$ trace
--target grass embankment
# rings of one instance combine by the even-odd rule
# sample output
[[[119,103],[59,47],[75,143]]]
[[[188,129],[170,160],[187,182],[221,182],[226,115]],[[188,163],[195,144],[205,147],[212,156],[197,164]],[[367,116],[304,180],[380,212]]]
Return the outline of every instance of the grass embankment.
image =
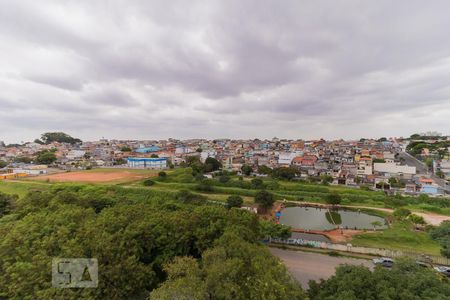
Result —
[[[114,186],[122,185],[124,187],[114,192],[125,192],[121,190],[133,187],[132,195],[146,200],[148,194],[174,192],[185,189],[206,196],[209,200],[225,202],[229,195],[239,195],[243,197],[245,204],[253,204],[253,197],[259,189],[238,187],[239,181],[237,176],[230,176],[230,182],[220,183],[217,179],[211,180],[212,184],[210,191],[203,191],[198,189],[200,182],[195,180],[190,169],[186,168],[166,171],[167,178],[152,178],[156,183],[149,188],[144,187],[142,183],[143,179],[130,178],[131,181],[108,183],[91,183],[92,186],[96,185],[108,189],[114,188]],[[265,179],[264,181],[278,200],[302,201],[324,203],[326,196],[333,192],[341,195],[343,205],[359,205],[377,208],[387,207],[386,202],[387,197],[381,192],[376,192],[338,186],[328,186],[299,182],[293,182]],[[410,224],[395,221],[391,228],[377,232],[370,232],[355,236],[351,243],[358,246],[382,248],[396,250],[420,252],[435,255],[439,255],[440,246],[430,238],[426,232],[416,232],[411,230]],[[0,181],[0,192],[16,194],[22,197],[30,191],[47,189],[55,184],[42,181],[21,181]],[[414,211],[423,211],[450,215],[450,208],[440,207],[427,203],[411,203],[403,206]],[[118,169],[95,169],[88,171],[81,171],[90,174],[114,173]],[[154,175],[156,171],[142,170],[126,170],[133,174],[137,174],[150,177]],[[375,214],[385,216],[385,212],[376,212]],[[250,178],[244,178],[244,182],[248,184]],[[64,185],[77,185],[77,183],[64,183]],[[126,198],[132,196],[127,191]],[[370,214],[374,214],[374,211],[366,211]]]
[[[405,207],[413,211],[428,212],[446,215],[450,215],[450,205],[438,199],[420,199],[416,197],[400,197],[387,196],[381,191],[373,191],[356,188],[295,181],[285,181],[267,178],[262,179],[266,189],[275,195],[277,200],[285,200],[304,202],[325,203],[328,196],[333,193],[339,194],[342,200],[341,205],[361,206],[365,206],[377,208],[388,208]],[[202,183],[209,186],[209,191],[203,191],[199,190],[200,181],[195,178],[192,174],[192,169],[189,168],[170,170],[167,177],[163,179],[159,178],[155,178],[155,185],[151,188],[158,189],[168,189],[175,190],[186,189],[194,192],[207,194],[209,198],[224,199],[227,198],[219,195],[238,195],[248,198],[254,197],[258,190],[251,185],[252,177],[246,177],[239,181],[239,176],[229,175],[229,180],[225,182],[220,182],[219,178],[208,179]]]
[[[25,196],[29,191],[36,190],[43,190],[48,189],[50,185],[44,182],[33,182],[27,181],[13,180],[9,181],[3,180],[4,181],[0,181],[0,192],[6,193],[9,194],[15,194],[21,197]]]
[[[351,242],[353,246],[359,246],[388,249],[393,250],[409,251],[414,252],[440,256],[440,245],[436,242],[425,232],[412,230],[412,224],[406,221],[395,221],[390,228],[382,231],[370,232],[354,236]]]

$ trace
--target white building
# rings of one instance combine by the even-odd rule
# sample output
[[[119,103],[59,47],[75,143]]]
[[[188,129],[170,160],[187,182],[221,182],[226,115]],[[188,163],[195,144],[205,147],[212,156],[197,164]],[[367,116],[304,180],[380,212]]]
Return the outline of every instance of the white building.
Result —
[[[203,150],[200,154],[200,159],[202,162],[206,162],[204,161],[209,157],[215,158],[216,156],[216,151],[212,150]]]
[[[373,173],[372,159],[367,159],[361,158],[358,163],[357,170],[357,175],[363,176],[366,175],[372,175]]]
[[[70,150],[66,156],[67,159],[72,160],[76,159],[80,159],[84,156],[86,152],[82,150]]]
[[[29,175],[36,175],[47,174],[47,169],[48,169],[47,165],[29,165],[31,166],[26,166],[21,168],[17,168],[13,169],[13,172],[16,173],[25,173]]]
[[[147,158],[133,157],[129,157],[127,160],[128,167],[133,168],[154,169],[163,169],[167,167],[167,159],[165,158]]]
[[[296,153],[292,152],[280,152],[278,156],[278,164],[281,165],[291,165],[292,161],[296,156]]]
[[[374,163],[374,170],[375,172],[386,173],[392,175],[398,175],[403,174],[412,175],[416,174],[416,167],[412,166],[402,165],[398,165],[394,163]]]

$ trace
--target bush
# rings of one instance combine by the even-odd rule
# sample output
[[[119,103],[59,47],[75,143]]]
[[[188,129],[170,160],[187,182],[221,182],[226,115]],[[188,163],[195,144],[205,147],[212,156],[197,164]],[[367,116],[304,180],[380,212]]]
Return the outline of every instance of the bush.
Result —
[[[227,198],[227,203],[226,207],[229,209],[233,207],[241,208],[240,207],[242,206],[243,202],[243,198],[238,195],[232,195]]]
[[[263,209],[267,209],[273,206],[273,205],[275,201],[274,195],[265,190],[260,190],[262,191],[257,192],[255,196],[255,203],[259,204]]]
[[[326,203],[333,205],[337,205],[341,203],[342,199],[340,195],[336,193],[331,193],[333,194],[329,194],[326,198]]]
[[[163,171],[162,171],[158,173],[158,176],[161,178],[166,178],[167,177],[167,173]]]
[[[401,220],[407,218],[411,213],[412,212],[408,209],[404,208],[399,208],[394,210],[393,214],[396,218]]]
[[[143,181],[143,185],[146,186],[150,186],[154,185],[154,181],[150,179],[147,179]]]
[[[252,188],[256,189],[260,189],[264,188],[264,183],[262,179],[258,178],[255,178],[251,180],[251,182]]]
[[[195,189],[202,192],[212,192],[214,191],[214,187],[204,182],[203,182],[199,184],[198,184]]]

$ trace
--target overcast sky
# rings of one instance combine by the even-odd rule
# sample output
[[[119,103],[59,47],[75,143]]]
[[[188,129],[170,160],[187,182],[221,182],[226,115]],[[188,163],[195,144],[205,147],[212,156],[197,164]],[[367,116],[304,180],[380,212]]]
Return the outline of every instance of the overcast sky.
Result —
[[[86,140],[94,140],[102,137],[136,139],[205,137],[258,138],[347,138],[397,136],[432,130],[450,134],[450,1],[316,1],[263,1],[259,0],[215,1],[140,1],[126,0],[92,1],[0,0],[0,140],[15,142],[32,140],[47,131],[63,131]]]

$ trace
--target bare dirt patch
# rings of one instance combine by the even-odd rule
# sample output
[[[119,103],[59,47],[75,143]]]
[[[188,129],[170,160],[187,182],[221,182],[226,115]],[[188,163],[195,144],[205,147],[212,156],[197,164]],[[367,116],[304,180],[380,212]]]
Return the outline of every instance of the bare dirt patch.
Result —
[[[157,175],[152,173],[146,174],[138,173],[122,170],[111,172],[112,171],[104,172],[98,172],[100,171],[92,172],[85,171],[75,172],[71,172],[61,173],[43,176],[40,176],[36,179],[41,180],[48,180],[51,182],[72,182],[95,183],[110,183],[115,182],[115,183],[136,181],[144,178],[151,177]]]

